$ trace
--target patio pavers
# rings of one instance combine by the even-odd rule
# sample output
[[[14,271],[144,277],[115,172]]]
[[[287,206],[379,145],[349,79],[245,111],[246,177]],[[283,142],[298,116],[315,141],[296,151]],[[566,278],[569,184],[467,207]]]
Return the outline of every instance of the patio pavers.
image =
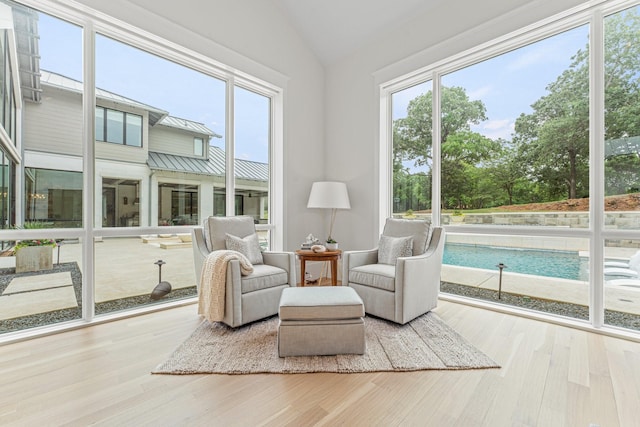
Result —
[[[3,295],[29,291],[40,290],[64,286],[69,286],[73,284],[70,272],[56,272],[56,273],[26,276],[17,277],[13,278],[2,294]]]
[[[64,286],[47,289],[9,294],[3,293],[0,297],[0,319],[4,320],[9,319],[54,311],[68,308],[77,307],[77,302],[75,292],[72,285]],[[38,276],[42,279],[44,275]]]

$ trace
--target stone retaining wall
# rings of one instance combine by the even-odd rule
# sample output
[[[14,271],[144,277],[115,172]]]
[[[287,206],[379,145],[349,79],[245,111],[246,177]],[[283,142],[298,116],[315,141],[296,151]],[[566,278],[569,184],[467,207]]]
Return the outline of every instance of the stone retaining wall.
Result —
[[[442,214],[442,225],[493,225],[516,226],[535,226],[577,228],[588,228],[589,212],[502,212],[498,213],[473,213],[461,215]],[[507,247],[532,248],[541,248],[540,240],[529,237],[520,237],[489,235],[479,235],[465,234],[455,238],[448,236],[447,241],[451,242],[477,244],[485,244]],[[621,211],[619,212],[608,212],[605,216],[605,225],[606,229],[640,230],[640,211]],[[553,238],[547,237],[542,245],[551,249],[587,251],[588,247],[588,239],[581,239]],[[640,248],[640,240],[626,239],[606,240],[606,247]],[[432,219],[430,214],[424,215],[416,214],[417,218]]]
[[[548,212],[541,213],[521,212],[505,213],[486,213],[478,214],[474,213],[461,215],[442,214],[442,223],[446,225],[453,224],[478,225],[501,225],[524,226],[545,226],[579,228],[588,228],[589,212]],[[624,212],[610,212],[605,214],[605,224],[606,228],[615,229],[627,229],[640,230],[640,212],[632,211]]]

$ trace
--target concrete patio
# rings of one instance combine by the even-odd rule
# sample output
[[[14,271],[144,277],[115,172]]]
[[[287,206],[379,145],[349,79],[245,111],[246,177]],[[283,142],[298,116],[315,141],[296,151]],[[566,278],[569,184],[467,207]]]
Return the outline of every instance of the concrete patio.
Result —
[[[104,239],[95,243],[96,256],[95,275],[95,301],[99,303],[131,297],[149,295],[159,280],[159,267],[154,263],[161,259],[166,263],[162,267],[162,281],[169,281],[173,290],[195,286],[195,277],[192,256],[191,243],[183,241],[178,235],[164,237],[150,236]],[[76,307],[78,303],[69,272],[42,272],[30,274],[26,273],[13,278],[0,297],[0,320]],[[63,244],[53,250],[53,261],[54,265],[76,262],[82,272],[82,244],[77,242]],[[15,266],[15,257],[0,257],[0,268],[10,268]]]

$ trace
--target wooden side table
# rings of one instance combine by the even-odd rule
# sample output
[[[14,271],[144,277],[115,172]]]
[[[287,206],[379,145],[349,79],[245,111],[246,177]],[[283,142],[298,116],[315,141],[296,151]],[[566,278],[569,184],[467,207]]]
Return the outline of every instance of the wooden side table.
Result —
[[[305,276],[306,266],[305,268],[306,261],[327,261],[331,263],[331,280],[332,286],[337,286],[337,269],[338,261],[341,256],[342,251],[338,250],[321,252],[314,252],[310,250],[297,250],[296,254],[300,260],[301,266],[301,276],[302,278],[300,286],[305,286]]]

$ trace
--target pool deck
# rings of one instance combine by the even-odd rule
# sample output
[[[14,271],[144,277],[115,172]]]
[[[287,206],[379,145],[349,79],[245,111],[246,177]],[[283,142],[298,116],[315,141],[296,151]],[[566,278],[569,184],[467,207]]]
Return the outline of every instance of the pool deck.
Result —
[[[511,293],[587,306],[589,305],[589,282],[514,273],[503,271],[502,286],[502,291]],[[473,268],[454,266],[443,264],[441,277],[442,281],[498,291],[499,286],[499,272]],[[632,287],[605,285],[605,309],[635,314],[640,314],[640,280],[639,287]]]

